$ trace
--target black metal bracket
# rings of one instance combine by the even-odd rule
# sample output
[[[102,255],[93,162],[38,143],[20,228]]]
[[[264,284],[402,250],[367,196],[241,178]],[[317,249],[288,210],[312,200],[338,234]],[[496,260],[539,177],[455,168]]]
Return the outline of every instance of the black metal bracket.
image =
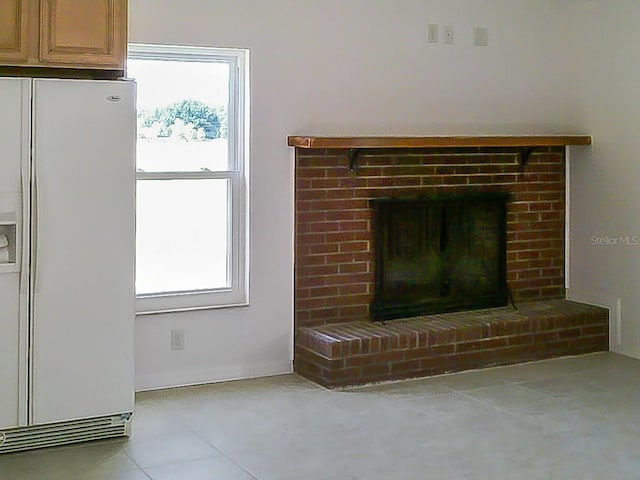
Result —
[[[527,146],[521,147],[520,154],[520,165],[523,170],[525,168],[529,160],[530,156],[536,149],[541,148],[538,146]],[[349,166],[349,172],[354,173],[356,169],[356,163],[359,152],[359,148],[352,148],[348,150]]]
[[[522,149],[520,153],[520,165],[522,169],[524,169],[528,162],[530,156],[532,152],[538,148],[540,147],[536,146],[528,146],[526,147],[522,147]]]
[[[353,149],[349,149],[349,154],[348,152],[349,158],[349,171],[353,173],[354,171],[355,173],[356,165],[356,161],[359,151],[358,149],[352,148]]]

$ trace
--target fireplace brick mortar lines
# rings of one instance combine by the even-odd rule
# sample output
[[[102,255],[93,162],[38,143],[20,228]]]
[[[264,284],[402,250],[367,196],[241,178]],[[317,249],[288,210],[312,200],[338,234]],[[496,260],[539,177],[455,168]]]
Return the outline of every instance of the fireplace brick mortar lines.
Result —
[[[561,146],[535,150],[523,168],[519,150],[509,148],[455,149],[363,149],[358,152],[356,172],[349,172],[349,152],[345,149],[296,149],[295,235],[295,371],[329,388],[421,376],[608,349],[608,312],[601,308],[575,304],[564,300],[565,230],[565,150]],[[374,295],[375,274],[371,200],[381,198],[464,194],[474,192],[507,192],[507,282],[521,311],[505,307],[489,311],[463,312],[379,323],[370,322],[369,307]]]
[[[520,164],[519,152],[513,149],[476,149],[472,154],[467,150],[399,149],[363,149],[358,157],[356,171],[352,173],[348,168],[348,150],[310,150],[296,149],[296,204],[295,323],[297,327],[366,320],[374,292],[374,261],[371,199],[489,191],[508,192],[511,196],[507,206],[507,281],[516,302],[564,298],[565,180],[564,148],[555,147],[533,153],[524,169]]]

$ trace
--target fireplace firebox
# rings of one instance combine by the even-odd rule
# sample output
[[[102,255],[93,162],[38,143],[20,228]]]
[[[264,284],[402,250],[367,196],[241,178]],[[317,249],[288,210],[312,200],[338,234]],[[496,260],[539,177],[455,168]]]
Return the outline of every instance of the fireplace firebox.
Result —
[[[506,280],[506,206],[509,194],[501,192],[479,192],[464,195],[411,198],[376,199],[371,201],[374,211],[375,295],[370,309],[372,320],[379,321],[430,314],[507,305],[508,295]]]

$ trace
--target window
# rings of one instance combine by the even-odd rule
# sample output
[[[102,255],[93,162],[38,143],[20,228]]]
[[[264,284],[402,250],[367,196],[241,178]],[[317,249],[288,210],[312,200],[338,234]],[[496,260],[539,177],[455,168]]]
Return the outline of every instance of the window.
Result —
[[[138,84],[136,291],[138,313],[149,313],[247,304],[247,189],[248,51],[234,49],[139,45],[129,45],[128,73]]]

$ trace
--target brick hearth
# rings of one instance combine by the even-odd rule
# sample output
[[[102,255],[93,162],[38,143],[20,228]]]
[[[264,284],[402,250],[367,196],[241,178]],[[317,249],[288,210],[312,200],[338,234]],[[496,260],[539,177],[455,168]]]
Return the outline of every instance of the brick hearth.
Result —
[[[299,328],[296,337],[296,372],[326,387],[339,387],[447,373],[476,368],[518,363],[565,355],[574,355],[608,350],[608,313],[607,309],[561,300],[522,304],[518,310],[506,307],[457,313],[450,313],[377,323],[363,321]]]
[[[295,370],[324,385],[335,386],[432,374],[590,351],[607,349],[607,310],[564,302],[565,176],[565,149],[556,145],[536,149],[523,167],[521,150],[508,143],[506,147],[418,148],[412,143],[408,148],[362,148],[358,151],[355,171],[349,171],[350,151],[346,148],[296,148],[295,243]],[[510,308],[442,315],[374,324],[370,321],[369,308],[374,296],[375,276],[371,200],[380,198],[461,194],[474,192],[506,192],[510,195],[507,205],[507,281],[516,303],[531,302],[514,313]],[[506,334],[504,328],[523,329]]]

